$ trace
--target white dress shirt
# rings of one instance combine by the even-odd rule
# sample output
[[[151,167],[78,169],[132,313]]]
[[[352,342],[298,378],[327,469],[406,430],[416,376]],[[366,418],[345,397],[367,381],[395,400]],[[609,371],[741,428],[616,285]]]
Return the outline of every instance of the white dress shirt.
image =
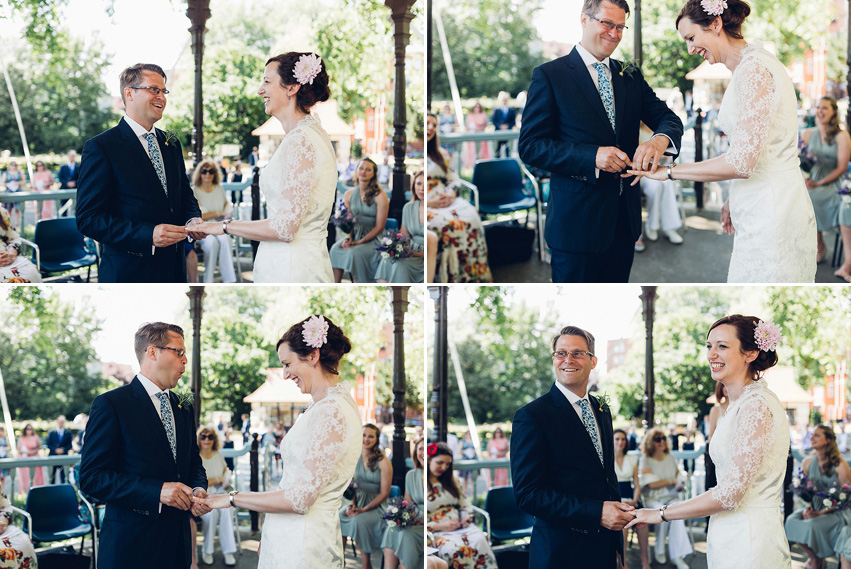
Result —
[[[555,385],[567,399],[573,409],[582,423],[585,424],[582,415],[582,409],[579,403],[582,399],[588,401],[589,408],[593,409],[593,403],[590,401],[587,390],[583,397],[579,397],[556,380]],[[602,442],[600,428],[594,415],[592,410],[592,414],[595,418],[593,427],[596,431],[598,439]]]
[[[148,395],[155,409],[157,414],[162,421],[161,405],[161,401],[158,395],[159,393],[164,392],[168,396],[170,390],[162,390],[149,379],[144,376],[139,372],[137,376]],[[174,415],[172,412],[171,419],[173,432],[176,434],[176,426],[174,423]]]
[[[133,119],[126,115],[125,114],[124,119],[131,128],[142,146],[146,154],[150,158],[150,154],[148,148],[148,141],[145,136],[149,133],[154,134],[156,144],[157,144],[160,151],[160,156],[163,156],[162,148],[159,146],[159,142],[156,136],[156,131],[153,125],[150,130],[147,130]]]

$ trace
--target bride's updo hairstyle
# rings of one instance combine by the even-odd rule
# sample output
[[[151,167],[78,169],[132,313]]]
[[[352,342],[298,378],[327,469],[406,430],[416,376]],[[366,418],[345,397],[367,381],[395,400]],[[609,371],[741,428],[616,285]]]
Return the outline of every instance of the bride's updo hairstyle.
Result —
[[[321,60],[321,69],[311,82],[301,84],[296,78],[294,74],[295,65],[303,55],[316,55],[309,52],[289,52],[267,59],[266,66],[273,62],[278,62],[278,73],[283,85],[299,84],[300,88],[296,95],[296,102],[300,111],[309,114],[311,108],[318,102],[326,101],[330,98],[329,79],[326,69],[325,61]]]
[[[752,351],[758,351],[756,359],[749,363],[748,367],[752,377],[755,381],[760,379],[765,371],[778,363],[778,356],[776,350],[765,351],[760,349],[756,342],[755,330],[760,321],[757,317],[735,314],[719,319],[712,325],[707,333],[707,338],[713,329],[721,325],[729,325],[734,327],[741,345],[741,352]]]
[[[743,39],[742,26],[751,11],[749,4],[742,0],[726,0],[727,6],[720,15],[723,29],[727,36],[736,39]],[[675,27],[677,29],[681,19],[686,18],[705,29],[710,26],[717,16],[709,14],[702,5],[701,0],[688,0],[681,10],[676,20]]]
[[[339,327],[326,317],[322,316],[328,324],[327,340],[319,349],[319,362],[325,371],[334,375],[338,375],[338,368],[340,360],[346,353],[350,352],[352,347],[350,341]],[[276,350],[285,342],[291,351],[297,354],[300,360],[304,361],[316,348],[309,346],[303,337],[304,325],[312,316],[292,325],[276,343]]]

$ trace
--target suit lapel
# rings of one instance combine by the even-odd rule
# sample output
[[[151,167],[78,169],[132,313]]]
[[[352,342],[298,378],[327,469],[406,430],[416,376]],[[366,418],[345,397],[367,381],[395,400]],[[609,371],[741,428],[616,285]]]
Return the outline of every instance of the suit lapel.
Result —
[[[175,426],[175,436],[176,458],[177,467],[180,472],[181,442],[181,438],[180,434],[184,431],[186,419],[182,410],[178,405],[177,396],[170,392],[169,399],[172,409],[172,414],[174,418]]]
[[[174,459],[172,456],[170,446],[163,423],[158,413],[154,408],[150,397],[137,377],[130,384],[135,397],[139,400],[139,404],[143,418],[149,429],[151,429],[158,442],[157,448],[173,463]],[[177,420],[175,416],[175,423],[177,429]]]
[[[604,108],[600,94],[591,77],[589,72],[575,46],[567,58],[568,67],[574,71],[573,75],[576,79],[581,92],[585,95],[599,116],[610,132],[615,132],[611,130],[611,124]]]
[[[141,180],[141,184],[146,188],[146,195],[153,196],[161,195],[164,200],[166,195],[162,188],[162,185],[150,158],[130,126],[124,119],[121,119],[118,126],[120,134],[126,142],[127,160],[134,172],[140,172],[145,179]],[[159,140],[160,130],[155,129]],[[159,192],[151,192],[150,189],[159,190]],[[163,157],[164,164],[165,166],[165,158]]]
[[[592,411],[597,422],[599,429],[601,449],[603,453],[604,468],[609,457],[607,450],[608,448],[612,448],[613,442],[609,440],[608,430],[605,426],[604,418],[605,414],[600,411],[600,404],[598,400],[589,394]]]
[[[622,64],[619,62],[610,58],[610,63],[612,74],[612,85],[615,102],[616,136],[617,140],[620,140],[621,127],[624,121],[622,120],[626,99],[624,78],[621,74]]]
[[[165,145],[166,139],[166,135],[164,131],[155,128],[156,135],[158,140],[166,178],[167,187],[169,190],[168,195],[168,199],[170,203],[174,204],[177,196],[176,188],[180,188],[176,177],[178,173],[174,171],[173,162],[170,158],[170,146]]]
[[[557,410],[557,414],[566,425],[575,432],[579,440],[583,441],[583,445],[593,458],[594,463],[598,465],[602,468],[596,449],[584,424],[577,414],[573,407],[560,390],[554,384],[551,389],[550,394],[554,404]]]

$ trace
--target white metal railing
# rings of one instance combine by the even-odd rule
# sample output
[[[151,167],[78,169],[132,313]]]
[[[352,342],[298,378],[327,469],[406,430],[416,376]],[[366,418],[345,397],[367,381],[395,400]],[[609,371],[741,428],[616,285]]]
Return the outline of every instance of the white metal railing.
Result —
[[[461,172],[462,163],[463,143],[469,142],[476,143],[475,154],[477,158],[480,154],[480,145],[484,144],[488,146],[490,157],[496,157],[496,151],[497,143],[501,141],[507,142],[509,156],[518,156],[517,143],[520,134],[520,130],[499,130],[488,132],[447,133],[439,136],[440,145],[450,152],[450,167],[456,172]]]

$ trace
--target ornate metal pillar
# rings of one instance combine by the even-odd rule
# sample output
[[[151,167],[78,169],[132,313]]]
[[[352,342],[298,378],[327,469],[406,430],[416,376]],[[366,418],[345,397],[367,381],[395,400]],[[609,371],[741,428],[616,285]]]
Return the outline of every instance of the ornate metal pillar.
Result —
[[[405,200],[405,191],[410,187],[410,177],[405,173],[406,127],[405,66],[405,53],[410,37],[410,22],[413,18],[413,14],[410,9],[416,0],[385,0],[385,6],[391,9],[391,18],[394,24],[395,62],[394,95],[394,123],[393,146],[394,164],[392,176],[392,191],[388,216],[393,218],[400,219]]]
[[[192,145],[193,165],[197,166],[203,155],[203,108],[202,83],[202,65],[204,46],[204,35],[206,31],[206,21],[212,15],[209,6],[211,0],[188,0],[187,16],[191,22],[190,32],[192,37],[192,49],[195,60],[195,75],[193,135]]]
[[[645,325],[646,344],[645,367],[644,423],[645,429],[653,426],[655,419],[655,406],[654,402],[655,392],[655,384],[653,358],[653,326],[655,315],[656,286],[641,286],[642,294],[641,294],[643,313]]]
[[[433,25],[432,10],[433,2],[429,1],[426,5],[426,102],[425,106],[426,110],[431,110],[432,92],[431,86],[432,84],[432,37]]]
[[[429,286],[430,296],[435,304],[435,315],[434,350],[433,389],[430,405],[435,431],[435,441],[446,441],[448,432],[448,420],[447,416],[448,404],[448,337],[447,302],[448,286]]]
[[[643,60],[642,41],[641,18],[641,0],[635,0],[634,3],[633,12],[635,17],[633,25],[634,27],[634,58],[639,68],[642,66]]]
[[[200,340],[202,315],[203,309],[203,299],[205,296],[204,286],[190,286],[187,293],[190,303],[190,316],[192,320],[193,329],[191,379],[191,388],[193,395],[193,406],[196,431],[200,424],[201,396],[200,397],[201,379],[201,344]]]
[[[404,489],[406,476],[405,453],[406,436],[404,431],[406,408],[405,400],[406,390],[406,382],[404,352],[404,315],[408,307],[408,286],[393,286],[392,291],[392,297],[394,332],[393,377],[392,383],[393,399],[392,407],[393,411],[394,432],[392,442],[393,484]]]

